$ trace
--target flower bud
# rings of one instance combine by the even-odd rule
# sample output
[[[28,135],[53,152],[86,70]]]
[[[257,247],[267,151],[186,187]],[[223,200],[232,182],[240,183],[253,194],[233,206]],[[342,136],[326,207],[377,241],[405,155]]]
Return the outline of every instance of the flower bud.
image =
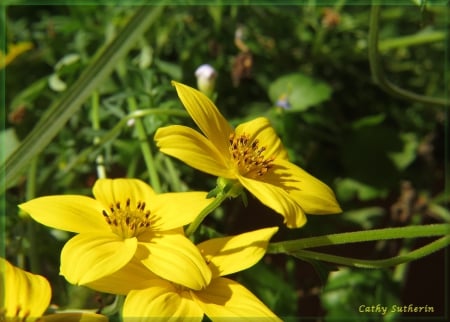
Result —
[[[209,97],[211,97],[212,94],[215,88],[215,81],[217,76],[217,72],[216,71],[211,65],[207,64],[202,64],[204,65],[199,66],[195,72],[195,76],[197,77],[197,86],[199,90]]]

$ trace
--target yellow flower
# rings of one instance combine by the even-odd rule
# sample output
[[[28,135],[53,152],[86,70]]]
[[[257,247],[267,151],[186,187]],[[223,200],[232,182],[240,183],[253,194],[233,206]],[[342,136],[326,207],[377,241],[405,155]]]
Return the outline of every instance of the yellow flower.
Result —
[[[76,233],[65,245],[61,253],[61,263],[60,272],[70,283],[84,285],[103,279],[119,271],[128,264],[135,265],[142,263],[158,276],[193,289],[200,289],[209,283],[211,277],[208,269],[197,249],[184,235],[181,227],[191,222],[203,208],[212,201],[206,198],[206,192],[191,192],[155,194],[151,187],[138,179],[98,179],[93,188],[94,199],[89,197],[76,195],[47,196],[34,199],[20,205],[19,207],[29,213],[33,219],[47,226]],[[117,293],[121,293],[121,281],[116,281]],[[114,283],[111,283],[111,292],[115,294]]]
[[[274,227],[248,232],[235,236],[213,239],[200,243],[197,247],[203,255],[212,273],[212,280],[206,287],[200,290],[194,290],[175,284],[163,279],[148,277],[150,286],[146,288],[130,291],[126,298],[123,309],[124,322],[133,321],[201,321],[205,313],[213,321],[231,319],[242,321],[246,318],[252,318],[256,321],[280,321],[273,312],[245,287],[238,283],[222,276],[234,273],[250,267],[260,260],[264,255],[269,239],[274,235],[278,228]]]
[[[33,44],[30,42],[21,42],[17,44],[10,44],[8,49],[8,53],[6,55],[2,52],[0,50],[0,69],[4,68],[6,66],[12,62],[16,57],[29,50],[33,48]]]
[[[82,321],[86,322],[93,321],[91,322],[99,321],[104,322],[109,320],[104,316],[91,313],[61,313],[42,316],[50,303],[51,295],[51,288],[47,279],[42,276],[30,273],[12,265],[4,258],[0,258],[0,321],[21,322],[39,321],[72,322]]]
[[[188,112],[203,134],[185,126],[176,125],[159,128],[155,135],[155,139],[162,152],[177,158],[195,168],[210,174],[238,182],[255,196],[264,204],[283,216],[285,224],[290,228],[302,227],[306,222],[306,214],[328,214],[342,212],[331,189],[325,184],[288,160],[287,152],[267,119],[262,117],[241,124],[234,129],[230,125],[220,113],[214,103],[200,92],[188,86],[173,81],[179,97]]]

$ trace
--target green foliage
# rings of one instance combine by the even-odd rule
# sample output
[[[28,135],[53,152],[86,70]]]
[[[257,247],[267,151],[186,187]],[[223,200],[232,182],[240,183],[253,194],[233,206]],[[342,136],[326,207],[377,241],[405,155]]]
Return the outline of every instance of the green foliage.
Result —
[[[286,75],[279,78],[272,83],[269,88],[269,96],[276,106],[282,107],[289,111],[303,111],[310,107],[318,104],[330,98],[331,94],[331,90],[330,86],[323,82],[320,82],[302,74],[289,74],[291,75]]]
[[[390,275],[387,271],[381,270],[362,271],[346,269],[341,270],[333,273],[330,277],[321,297],[322,302],[328,313],[325,321],[349,321],[353,320],[362,321],[394,321],[398,313],[390,312],[392,306],[398,304],[398,285],[392,279]],[[376,312],[378,303],[388,309],[383,315],[379,305],[380,312]],[[365,313],[366,308],[375,306],[373,312]]]
[[[402,181],[410,181],[415,194],[410,211],[428,223],[449,221],[446,169],[445,150],[448,110],[440,106],[396,97],[384,92],[373,82],[368,59],[369,5],[346,5],[345,1],[320,5],[248,5],[148,6],[133,27],[122,33],[135,14],[136,6],[94,5],[41,5],[32,7],[11,1],[15,5],[6,7],[6,43],[31,41],[35,48],[17,57],[5,70],[5,127],[0,129],[1,169],[6,170],[6,188],[2,186],[5,208],[5,235],[6,255],[34,271],[43,273],[54,282],[54,302],[63,307],[71,306],[73,298],[70,287],[58,276],[59,259],[56,252],[69,236],[42,227],[34,231],[27,229],[26,217],[18,212],[17,204],[38,196],[54,194],[89,194],[96,177],[97,156],[102,156],[108,177],[136,177],[149,181],[151,176],[141,148],[147,144],[154,158],[152,167],[161,182],[161,191],[211,190],[216,180],[160,153],[151,138],[159,127],[171,124],[193,125],[181,105],[170,83],[173,79],[195,87],[195,69],[204,62],[213,65],[218,72],[215,103],[232,124],[260,116],[268,117],[288,150],[291,160],[331,186],[344,211],[342,215],[312,218],[301,230],[280,230],[276,237],[280,240],[355,230],[364,230],[409,224],[393,220],[391,208],[404,195],[400,188]],[[297,316],[307,282],[319,277],[315,286],[322,288],[319,315],[330,321],[349,317],[359,321],[378,321],[378,316],[357,313],[358,305],[366,303],[398,304],[401,300],[400,286],[386,270],[341,270],[331,273],[331,268],[310,260],[317,270],[298,282],[298,258],[289,258],[289,264],[268,265],[264,261],[237,276],[280,316]],[[425,96],[442,98],[448,93],[445,34],[448,29],[448,8],[430,1],[411,1],[409,6],[382,6],[380,18],[380,64],[388,78],[400,87]],[[265,213],[249,195],[248,206],[237,200],[216,211],[200,230],[198,238],[205,239],[243,231],[248,221],[241,216],[255,213],[262,227]],[[236,30],[243,31],[243,40],[253,56],[246,73],[238,73],[237,56],[242,53],[235,43]],[[29,252],[33,239],[43,241],[34,254]],[[391,251],[382,245],[373,258]],[[141,137],[136,125],[141,120],[145,137]],[[94,126],[93,110],[98,110],[98,127]],[[90,293],[84,304],[95,306]],[[36,162],[37,172],[33,176],[31,162]],[[131,109],[130,98],[136,102],[137,110]],[[395,319],[391,314],[382,321]]]

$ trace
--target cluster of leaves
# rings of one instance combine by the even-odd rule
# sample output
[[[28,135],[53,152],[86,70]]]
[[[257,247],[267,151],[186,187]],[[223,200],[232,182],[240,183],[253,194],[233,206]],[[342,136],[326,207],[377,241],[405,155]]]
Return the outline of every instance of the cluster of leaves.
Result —
[[[159,109],[141,118],[155,157],[155,168],[165,191],[212,188],[215,179],[191,169],[158,153],[152,140],[153,132],[162,125],[191,122],[180,112],[181,106],[170,83],[172,79],[195,86],[194,70],[200,65],[208,62],[217,69],[216,104],[232,124],[263,115],[270,119],[289,151],[290,159],[333,187],[345,214],[326,218],[310,218],[303,232],[284,230],[284,236],[292,237],[388,226],[405,225],[411,221],[428,222],[448,220],[450,215],[446,210],[444,144],[446,113],[441,107],[395,98],[385,93],[372,81],[367,54],[370,6],[345,6],[340,2],[333,6],[168,6],[102,83],[35,160],[34,196],[67,193],[88,194],[95,178],[96,157],[101,154],[109,177],[137,177],[146,180],[149,176],[133,121],[123,122],[131,112],[130,97],[140,110]],[[1,133],[7,158],[40,119],[45,118],[48,108],[61,97],[100,52],[120,31],[137,8],[132,6],[72,6],[10,6],[6,8],[6,38],[8,43],[32,42],[34,47],[6,67],[6,127]],[[411,6],[382,7],[379,44],[383,67],[391,80],[400,86],[427,96],[444,96],[448,88],[442,67],[445,60],[445,45],[442,35],[448,26],[446,9],[441,6]],[[25,262],[31,250],[42,259],[37,270],[45,271],[59,287],[53,302],[71,306],[76,297],[57,275],[59,249],[68,236],[33,225],[27,218],[15,216],[18,204],[31,196],[27,187],[30,178],[24,170],[5,193],[7,256],[21,256]],[[280,260],[275,256],[268,256],[275,266],[263,262],[238,277],[280,316],[318,315],[320,311],[311,312],[302,308],[305,298],[298,300],[299,289],[304,295],[318,285],[317,275],[303,276],[298,272],[305,267],[294,259]],[[324,289],[323,305],[332,317],[352,314],[351,287],[340,287],[354,283],[360,285],[361,297],[369,296],[379,284],[393,285],[392,275],[380,273],[339,274],[334,282],[328,267],[319,267],[330,286]],[[233,203],[218,210],[206,223],[213,232],[205,228],[200,232],[215,236],[214,230],[229,233],[243,232],[250,226],[263,226],[277,216],[265,216],[269,211],[250,198],[247,209]],[[351,251],[368,253],[373,259],[393,251],[391,245],[379,243],[368,248]],[[380,302],[400,302],[399,284],[380,293]],[[238,66],[241,49],[236,44],[236,33],[240,34],[250,55],[244,66]],[[98,126],[93,126],[92,111],[95,104],[100,104]],[[343,304],[335,298],[346,298],[350,309],[343,312]],[[333,296],[333,282],[345,295]],[[98,145],[93,143],[106,136],[111,137]],[[378,283],[367,283],[373,274]],[[35,246],[35,240],[46,241]]]

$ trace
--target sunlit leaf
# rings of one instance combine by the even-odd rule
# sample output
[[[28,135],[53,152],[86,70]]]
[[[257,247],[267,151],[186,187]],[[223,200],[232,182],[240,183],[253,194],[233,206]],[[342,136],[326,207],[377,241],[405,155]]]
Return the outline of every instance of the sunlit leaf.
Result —
[[[317,105],[329,99],[332,91],[330,86],[324,82],[315,79],[299,73],[285,75],[279,78],[272,83],[269,88],[269,96],[274,104],[283,108],[288,111],[303,111],[315,105]]]

